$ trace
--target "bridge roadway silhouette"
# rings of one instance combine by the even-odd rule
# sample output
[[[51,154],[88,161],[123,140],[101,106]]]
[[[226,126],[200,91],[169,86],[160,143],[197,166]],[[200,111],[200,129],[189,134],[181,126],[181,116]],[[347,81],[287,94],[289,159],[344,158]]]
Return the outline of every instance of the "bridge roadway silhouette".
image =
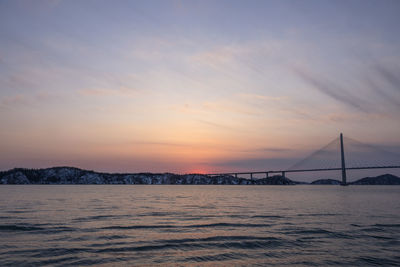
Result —
[[[253,175],[258,174],[265,174],[265,178],[269,178],[269,174],[280,174],[284,178],[286,173],[312,172],[331,171],[337,171],[342,170],[342,180],[341,185],[347,185],[346,172],[348,170],[354,170],[377,169],[396,169],[400,168],[400,157],[399,160],[399,164],[392,165],[376,166],[347,167],[346,168],[344,152],[343,134],[341,133],[339,138],[340,140],[340,149],[341,167],[331,168],[326,168],[292,169],[279,170],[261,171],[257,171],[235,172],[211,173],[206,175],[213,176],[217,176],[228,175],[235,176],[236,178],[240,175],[250,175],[250,178],[253,179]]]

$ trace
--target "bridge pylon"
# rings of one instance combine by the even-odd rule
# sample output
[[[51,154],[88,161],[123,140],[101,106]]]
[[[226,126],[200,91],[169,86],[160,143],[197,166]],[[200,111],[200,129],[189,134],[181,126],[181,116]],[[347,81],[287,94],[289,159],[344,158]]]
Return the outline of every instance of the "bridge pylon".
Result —
[[[343,135],[344,134],[340,133],[340,138],[341,156],[341,163],[342,177],[342,181],[341,185],[345,186],[348,185],[346,179],[347,181],[346,174],[346,170],[345,161],[344,152]]]

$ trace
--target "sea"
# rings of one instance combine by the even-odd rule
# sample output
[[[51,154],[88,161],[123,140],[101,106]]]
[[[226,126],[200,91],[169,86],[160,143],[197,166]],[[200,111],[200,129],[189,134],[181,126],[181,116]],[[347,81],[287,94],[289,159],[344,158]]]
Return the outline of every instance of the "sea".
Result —
[[[400,266],[400,186],[345,186],[323,185],[270,186],[186,185],[0,185],[0,266]]]

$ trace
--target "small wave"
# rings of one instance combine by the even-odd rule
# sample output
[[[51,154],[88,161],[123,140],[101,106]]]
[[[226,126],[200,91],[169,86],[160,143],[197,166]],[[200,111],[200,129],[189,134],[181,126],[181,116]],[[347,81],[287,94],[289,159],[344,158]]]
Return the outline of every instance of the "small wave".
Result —
[[[187,262],[201,262],[220,261],[224,261],[228,260],[244,258],[247,257],[247,254],[239,253],[220,253],[222,254],[208,255],[202,256],[198,256],[188,257],[180,261]]]
[[[130,244],[126,242],[108,242],[106,243],[97,243],[89,244],[88,247],[93,248],[109,247],[112,246],[112,247],[117,246]]]
[[[295,230],[297,229],[294,230],[284,231],[283,234],[290,235],[306,235],[308,239],[309,237],[310,239],[314,236],[325,236],[335,238],[350,239],[354,238],[353,236],[343,233],[338,232],[334,232],[323,229],[301,229]]]
[[[281,239],[273,237],[267,237],[247,236],[242,236],[238,235],[240,236],[215,236],[203,238],[194,238],[176,239],[160,240],[157,242],[166,243],[175,243],[196,242],[205,242],[226,241],[231,241],[250,240],[261,240],[265,241],[265,240],[269,241],[274,240],[276,241]]]
[[[310,235],[317,234],[332,234],[333,232],[323,229],[318,228],[316,229],[298,229],[300,228],[294,229],[290,228],[286,228],[281,230],[284,231],[281,233],[290,235],[294,234],[299,235],[307,235],[312,234]]]
[[[129,237],[130,236],[122,235],[79,235],[81,236],[70,238],[72,237],[64,237],[61,239],[55,239],[55,241],[60,241],[62,240],[70,242],[93,241],[93,240],[97,241],[101,241],[105,240],[108,241],[121,239],[125,239]],[[110,242],[104,242],[104,244],[108,244]]]
[[[297,230],[293,231],[294,233],[299,234],[332,234],[333,232],[327,230],[321,229],[308,229],[306,230]]]
[[[230,214],[226,214],[228,215],[223,215],[224,217],[233,218],[246,219],[250,217],[246,215]]]
[[[256,216],[251,216],[251,218],[264,218],[279,219],[284,218],[286,217],[275,215],[254,215]]]
[[[154,211],[156,212],[151,212],[139,214],[138,216],[141,217],[148,217],[146,216],[153,217],[159,217],[170,216],[179,215],[183,215],[186,213],[178,212],[158,212]]]
[[[60,264],[64,264],[70,261],[75,260],[79,260],[79,257],[73,256],[67,256],[63,257],[55,258],[43,260],[36,263],[38,266],[51,265]]]
[[[33,225],[21,225],[15,224],[17,225],[0,225],[0,231],[14,231],[18,232],[19,231],[23,232],[24,231],[30,231],[35,232],[39,231],[42,233],[50,234],[51,233],[56,233],[66,231],[74,231],[75,229],[67,227],[44,227],[44,225],[48,225],[49,224]]]
[[[81,248],[77,247],[79,248],[43,248],[35,249],[11,250],[7,251],[7,255],[20,256],[18,255],[28,256],[32,258],[33,259],[45,258],[54,257],[60,257],[68,255],[78,254],[80,253],[91,252],[91,250],[87,248]]]
[[[250,224],[228,223],[215,223],[211,224],[204,224],[182,225],[138,225],[122,226],[118,225],[114,226],[109,226],[101,228],[100,229],[118,230],[118,229],[122,230],[131,229],[157,229],[176,228],[176,229],[183,228],[203,228],[224,227],[244,227],[248,228],[257,227],[268,227],[271,225],[269,224],[254,224],[248,223]]]
[[[43,230],[46,228],[43,228],[35,226],[17,225],[0,225],[0,231],[32,231]]]
[[[369,235],[367,236],[363,236],[366,237],[375,239],[384,240],[393,240],[395,239],[391,237],[381,236],[373,235]]]
[[[99,240],[108,240],[123,239],[128,238],[128,236],[124,235],[105,235],[103,236],[97,236],[96,239]]]
[[[257,227],[268,227],[271,225],[269,224],[254,224],[248,223],[250,224],[231,223],[215,223],[211,224],[199,224],[184,226],[186,228],[200,228],[219,227],[244,227],[248,228]]]
[[[179,221],[201,221],[207,218],[214,218],[214,216],[183,216],[185,217],[181,217],[180,216]]]
[[[225,249],[229,248],[238,249],[271,248],[282,246],[288,243],[289,241],[273,237],[242,236],[213,236],[209,237],[196,239],[196,238],[175,239],[167,240],[155,240],[150,244],[141,245],[141,243],[132,244],[131,242],[118,242],[102,244],[93,244],[88,248],[84,249],[85,252],[98,253],[114,253],[148,251],[171,250],[176,250],[189,251],[199,249]],[[50,253],[52,254],[56,253],[57,255],[62,252],[59,250],[51,250]],[[71,252],[80,252],[82,249],[74,250]],[[104,246],[108,247],[102,248]]]
[[[393,240],[392,240],[385,242],[385,246],[392,246],[396,247],[400,246],[400,240],[395,240],[397,239]]]
[[[393,228],[391,227],[398,228],[400,227],[400,224],[376,224],[372,226],[379,227],[388,227]]]
[[[26,209],[28,210],[15,210],[5,211],[5,213],[16,214],[31,213],[35,211],[30,210]]]
[[[360,264],[356,264],[358,265],[366,265],[364,264],[379,266],[399,266],[400,262],[399,260],[393,260],[386,258],[366,256],[362,257],[360,257],[355,261]]]
[[[185,208],[203,209],[215,209],[218,208],[214,205],[184,205]],[[229,207],[233,208],[232,206]]]
[[[216,242],[181,242],[161,244],[153,244],[138,246],[134,246],[112,247],[101,249],[94,251],[97,253],[110,253],[133,252],[145,251],[164,250],[174,250],[189,251],[201,249],[255,249],[276,248],[285,245],[287,241],[276,240],[252,240]]]
[[[105,220],[119,218],[130,217],[130,215],[99,215],[95,216],[91,216],[85,217],[74,218],[72,221],[84,222],[87,221],[101,220]]]
[[[230,242],[226,242],[217,247],[235,249],[251,249],[264,248],[262,249],[269,248],[275,248],[280,247],[287,244],[277,240],[268,240],[264,241],[248,241]]]
[[[310,214],[297,214],[298,217],[316,217],[331,216],[338,216],[342,214],[326,213],[312,213]]]
[[[159,250],[170,249],[176,249],[174,250],[181,248],[188,250],[193,247],[189,244],[164,244],[162,245],[152,245],[134,246],[114,247],[105,248],[103,249],[99,249],[94,252],[99,253],[113,253],[130,252]]]
[[[79,260],[68,263],[68,265],[73,266],[87,266],[106,265],[111,263],[115,263],[120,261],[120,259],[118,258],[105,258],[107,259],[102,258],[99,258],[95,259],[79,259]]]
[[[377,227],[367,227],[360,229],[360,231],[367,232],[385,232],[385,230],[381,228]]]
[[[114,226],[109,226],[100,228],[100,229],[111,230],[121,230],[140,229],[157,229],[162,228],[160,229],[169,228],[177,228],[176,226],[170,225],[137,225],[123,226],[118,225]]]

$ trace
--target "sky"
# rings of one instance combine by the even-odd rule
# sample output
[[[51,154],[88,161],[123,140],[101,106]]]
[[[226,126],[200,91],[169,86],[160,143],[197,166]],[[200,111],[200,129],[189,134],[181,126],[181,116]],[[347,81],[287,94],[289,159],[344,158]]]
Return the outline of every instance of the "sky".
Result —
[[[400,5],[398,0],[298,1],[205,1],[114,1],[0,0],[0,170],[17,167],[36,168],[67,166],[111,172],[147,172],[206,173],[287,168],[339,136],[340,132],[353,139],[397,152],[400,147]]]

